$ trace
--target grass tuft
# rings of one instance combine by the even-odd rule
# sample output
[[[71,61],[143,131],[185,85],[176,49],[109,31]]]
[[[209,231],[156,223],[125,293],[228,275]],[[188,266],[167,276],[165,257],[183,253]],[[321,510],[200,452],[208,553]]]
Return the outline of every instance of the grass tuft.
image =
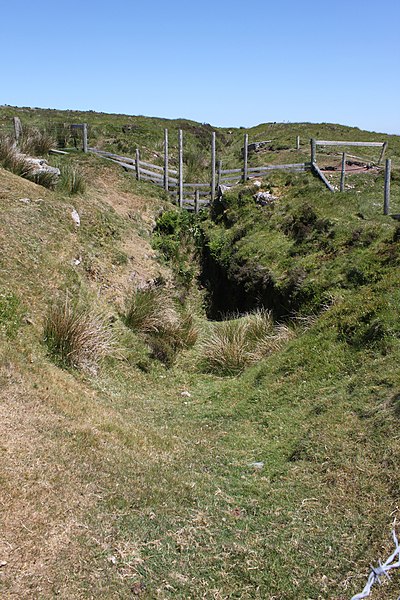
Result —
[[[42,131],[36,128],[29,128],[28,130],[24,130],[24,133],[19,143],[20,152],[34,156],[43,156],[48,154],[50,150],[57,145],[56,139],[52,135],[45,131]]]
[[[286,342],[294,336],[293,330],[285,325],[275,326],[270,312],[265,310],[258,310],[242,317],[214,323],[210,332],[204,339],[201,346],[201,352],[206,370],[221,375],[234,375],[240,373],[248,366],[255,363],[281,348]]]
[[[72,304],[67,298],[64,302],[55,302],[49,309],[44,327],[44,340],[48,347],[50,354],[63,366],[95,371],[103,359],[110,354],[113,346],[113,337],[108,324],[104,316],[98,313],[91,312],[88,308]]]
[[[77,168],[69,164],[64,164],[66,165],[59,166],[61,173],[59,180],[58,187],[70,195],[80,194],[85,192],[86,184],[84,176],[82,172]]]
[[[198,334],[192,315],[187,312],[179,313],[175,307],[171,293],[160,286],[151,285],[136,289],[130,296],[127,302],[127,308],[125,316],[125,322],[128,327],[136,331],[146,334],[153,356],[168,366],[172,366],[178,352],[195,344]]]
[[[6,169],[17,175],[27,178],[31,175],[34,168],[34,166],[18,153],[15,143],[12,138],[3,135],[0,139],[0,164]]]

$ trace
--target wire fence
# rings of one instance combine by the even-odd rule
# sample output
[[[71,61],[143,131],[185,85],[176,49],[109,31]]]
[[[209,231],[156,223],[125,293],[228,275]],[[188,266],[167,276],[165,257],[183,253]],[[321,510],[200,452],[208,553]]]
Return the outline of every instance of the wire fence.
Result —
[[[388,573],[392,569],[400,567],[400,546],[394,530],[393,531],[393,538],[395,545],[395,549],[383,565],[380,561],[378,567],[371,567],[371,572],[368,578],[368,580],[362,592],[352,597],[351,600],[361,600],[369,596],[373,585],[377,582],[381,585],[381,581],[380,577],[383,576],[390,580]],[[396,599],[400,600],[400,596]]]

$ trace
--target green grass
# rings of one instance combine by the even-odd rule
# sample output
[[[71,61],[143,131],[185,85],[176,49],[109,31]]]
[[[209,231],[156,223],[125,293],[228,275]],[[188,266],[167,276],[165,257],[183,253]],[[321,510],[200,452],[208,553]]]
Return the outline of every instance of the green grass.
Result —
[[[280,197],[273,207],[259,207],[253,202],[253,188],[241,188],[196,221],[167,214],[158,222],[156,247],[163,256],[163,265],[151,258],[151,233],[157,216],[168,207],[168,201],[150,186],[136,182],[113,165],[77,153],[69,160],[86,175],[87,191],[73,200],[82,219],[78,229],[70,218],[72,200],[61,190],[47,190],[2,170],[0,246],[0,406],[2,537],[1,597],[146,598],[349,598],[364,587],[370,566],[393,551],[390,532],[399,507],[399,318],[398,225],[380,213],[380,177],[359,179],[361,192],[331,195],[310,175],[273,175],[267,184]],[[141,282],[162,278],[174,287],[174,308],[190,330],[193,322],[202,335],[210,326],[199,306],[203,293],[192,288],[200,269],[214,295],[209,302],[229,313],[243,303],[243,313],[262,304],[279,316],[300,321],[294,338],[236,376],[201,372],[198,340],[193,347],[180,347],[169,367],[149,357],[149,339],[127,328],[121,317],[128,291]],[[117,341],[117,351],[105,360],[98,373],[58,368],[41,341],[49,299],[68,291],[96,309],[108,311]],[[118,135],[124,120],[139,126],[148,146],[160,133],[161,120],[70,113],[72,121],[86,120],[102,134],[114,131],[115,145],[140,131]],[[277,136],[283,146],[298,126],[265,125],[252,131],[261,139]],[[303,124],[301,132],[369,137],[368,133]],[[28,110],[21,113],[37,127],[43,118],[66,119],[65,113]],[[387,600],[396,596],[397,574],[373,594]],[[179,272],[191,266],[193,276],[179,279]],[[393,181],[393,198],[398,198],[398,181]],[[239,146],[243,131],[233,132]],[[8,119],[13,109],[0,110]],[[262,338],[258,327],[252,337]]]

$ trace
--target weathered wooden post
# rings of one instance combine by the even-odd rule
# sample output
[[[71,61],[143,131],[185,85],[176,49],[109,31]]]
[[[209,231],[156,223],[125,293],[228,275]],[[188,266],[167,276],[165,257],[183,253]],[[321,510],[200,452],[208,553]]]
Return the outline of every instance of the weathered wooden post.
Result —
[[[384,207],[383,212],[384,216],[389,214],[390,202],[390,189],[391,167],[391,159],[386,159],[385,177],[384,194]]]
[[[179,135],[178,139],[179,145],[179,206],[182,207],[183,205],[183,131],[179,129]]]
[[[23,132],[22,127],[21,120],[18,118],[20,117],[13,117],[14,131],[15,139],[18,144],[19,139],[22,135]]]
[[[243,182],[246,182],[248,177],[248,134],[244,134],[244,145],[243,152],[244,156],[243,177]]]
[[[214,131],[212,134],[212,138],[211,161],[211,203],[213,200],[215,195],[216,181],[216,134]]]
[[[140,180],[140,155],[138,147],[136,150],[135,164],[136,168],[136,177],[139,182]]]
[[[218,172],[217,187],[219,188],[220,184],[221,186],[222,166],[222,160],[219,160],[218,163]]]
[[[296,139],[296,150],[299,150],[300,148],[300,136],[298,135]]]
[[[86,153],[88,152],[88,134],[87,123],[83,123],[82,127],[83,143],[83,152]]]
[[[382,161],[386,150],[388,145],[388,142],[384,142],[382,146],[382,147],[379,159],[378,160],[378,165],[381,164]]]
[[[194,208],[196,215],[199,211],[199,190],[195,190],[195,199]]]
[[[343,153],[342,156],[341,173],[340,188],[340,192],[344,192],[345,190],[345,178],[346,158],[346,153]]]
[[[165,129],[164,132],[164,188],[167,192],[169,188],[168,177],[169,162],[168,149],[168,129]]]
[[[316,142],[315,138],[313,138],[310,140],[311,148],[311,164],[314,164],[316,161]]]

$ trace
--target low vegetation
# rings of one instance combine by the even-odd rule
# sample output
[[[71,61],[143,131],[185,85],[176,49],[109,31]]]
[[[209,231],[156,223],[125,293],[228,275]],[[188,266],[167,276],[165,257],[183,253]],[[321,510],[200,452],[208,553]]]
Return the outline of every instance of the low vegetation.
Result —
[[[96,371],[102,360],[111,353],[113,345],[113,338],[109,324],[104,316],[76,303],[71,302],[68,297],[63,301],[54,302],[50,307],[44,325],[44,340],[50,353],[58,363],[64,366],[92,371]]]
[[[63,163],[60,161],[56,163],[60,170],[60,176],[58,180],[58,188],[66,193],[71,196],[84,193],[86,188],[86,183],[84,175],[81,170],[77,167],[69,163]]]
[[[170,290],[161,285],[150,284],[132,291],[126,303],[125,322],[127,326],[135,331],[147,334],[147,340],[151,348],[152,355],[168,366],[172,365],[179,350],[192,347],[197,340],[197,330],[192,316],[183,307],[178,311]]]
[[[38,166],[29,160],[27,156],[11,137],[4,136],[0,136],[0,165],[9,170],[15,174],[48,188],[54,188],[57,182],[57,176],[52,172],[44,170],[38,170]],[[31,149],[35,149],[33,143],[32,141]]]
[[[41,188],[1,168],[0,205],[0,503],[3,508],[0,547],[0,595],[5,598],[157,598],[330,599],[349,598],[364,588],[370,568],[393,552],[391,533],[400,516],[399,427],[400,293],[398,221],[382,214],[382,174],[357,175],[357,188],[331,196],[311,174],[269,176],[260,187],[277,197],[270,205],[257,204],[255,186],[238,186],[197,217],[177,211],[164,194],[101,159],[72,150],[64,161],[85,174],[86,192],[73,198],[82,222],[78,228],[71,218],[71,200],[66,190]],[[106,149],[128,149],[138,145],[162,157],[162,128],[170,122],[133,117],[25,109],[20,119],[42,129],[45,121],[89,122],[89,136]],[[305,141],[299,153],[292,148],[295,135],[368,139],[380,136],[332,125],[265,124],[249,131],[255,139],[274,139],[267,158],[278,163],[307,157]],[[243,130],[219,130],[216,143],[229,166],[239,160]],[[192,149],[206,149],[211,127],[179,120],[171,125],[170,135],[183,125],[186,139],[199,135],[201,142]],[[397,573],[372,593],[381,600],[392,600],[397,591]],[[399,181],[396,167],[392,182],[393,212],[398,212]],[[394,166],[400,157],[400,141],[391,137],[388,144]],[[13,112],[0,108],[0,128]]]
[[[271,352],[279,350],[286,341],[290,340],[294,333],[292,329],[285,325],[275,326],[271,312],[259,309],[254,312],[240,317],[213,323],[210,331],[204,337],[201,347],[201,355],[203,359],[205,369],[220,375],[234,375],[240,373],[251,364],[255,364],[267,357]]]
[[[57,142],[54,136],[47,132],[34,127],[29,128],[25,128],[21,137],[18,143],[18,145],[20,152],[28,155],[42,157],[47,156],[50,150],[56,147]]]

